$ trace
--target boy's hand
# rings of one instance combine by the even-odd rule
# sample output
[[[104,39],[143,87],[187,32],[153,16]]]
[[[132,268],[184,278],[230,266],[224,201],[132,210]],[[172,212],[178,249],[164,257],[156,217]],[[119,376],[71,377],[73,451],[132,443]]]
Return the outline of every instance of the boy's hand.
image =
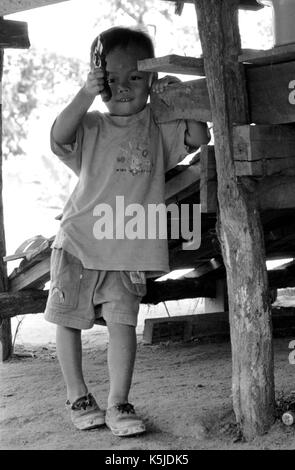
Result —
[[[168,86],[172,84],[181,82],[181,80],[174,76],[170,76],[168,75],[164,77],[153,82],[151,90],[155,93],[160,93],[164,91]]]
[[[100,94],[101,94],[105,87],[104,73],[102,69],[100,68],[93,68],[88,74],[87,79],[83,88],[86,93],[90,96],[94,97]]]

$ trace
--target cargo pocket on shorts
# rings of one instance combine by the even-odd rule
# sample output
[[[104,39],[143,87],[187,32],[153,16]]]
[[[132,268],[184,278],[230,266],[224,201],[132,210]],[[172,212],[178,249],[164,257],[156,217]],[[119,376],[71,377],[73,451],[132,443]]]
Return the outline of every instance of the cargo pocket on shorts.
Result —
[[[51,273],[50,296],[50,302],[55,306],[67,309],[72,308],[76,308],[78,304],[82,271],[82,265],[79,259],[62,249],[58,248],[53,248],[51,260]]]
[[[146,276],[145,272],[141,271],[120,271],[122,282],[126,289],[134,295],[141,297],[145,296],[147,291],[146,284]]]

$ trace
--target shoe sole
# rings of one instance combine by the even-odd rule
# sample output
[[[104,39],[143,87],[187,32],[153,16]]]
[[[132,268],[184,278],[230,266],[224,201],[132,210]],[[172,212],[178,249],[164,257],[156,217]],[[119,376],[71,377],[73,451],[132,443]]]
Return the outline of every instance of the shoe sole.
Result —
[[[89,416],[88,419],[84,421],[81,419],[80,418],[79,422],[72,421],[75,427],[80,430],[88,430],[103,426],[104,424],[105,426],[105,422],[104,418],[94,419],[96,418],[89,420]]]
[[[121,437],[125,437],[133,435],[145,433],[146,429],[144,425],[137,425],[129,427],[125,429],[117,429],[113,427],[111,427],[107,422],[106,424],[107,426],[111,431],[113,435]]]

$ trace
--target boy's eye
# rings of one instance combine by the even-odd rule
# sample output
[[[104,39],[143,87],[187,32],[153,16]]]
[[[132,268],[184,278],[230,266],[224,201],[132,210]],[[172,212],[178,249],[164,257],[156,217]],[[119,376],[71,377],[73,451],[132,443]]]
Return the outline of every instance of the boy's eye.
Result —
[[[115,82],[115,78],[111,77],[107,77],[107,83],[110,84],[114,83]]]
[[[131,75],[131,80],[140,80],[143,78],[139,75],[133,75],[132,77]]]

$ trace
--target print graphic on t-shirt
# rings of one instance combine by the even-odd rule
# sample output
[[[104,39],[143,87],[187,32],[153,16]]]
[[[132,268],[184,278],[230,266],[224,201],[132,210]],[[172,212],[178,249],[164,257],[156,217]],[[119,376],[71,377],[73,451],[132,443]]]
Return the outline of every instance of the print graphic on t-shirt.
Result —
[[[116,171],[121,172],[129,172],[135,175],[145,173],[151,173],[152,166],[151,157],[147,142],[144,140],[140,141],[137,139],[126,141],[120,148],[119,155],[117,158],[117,166]]]

